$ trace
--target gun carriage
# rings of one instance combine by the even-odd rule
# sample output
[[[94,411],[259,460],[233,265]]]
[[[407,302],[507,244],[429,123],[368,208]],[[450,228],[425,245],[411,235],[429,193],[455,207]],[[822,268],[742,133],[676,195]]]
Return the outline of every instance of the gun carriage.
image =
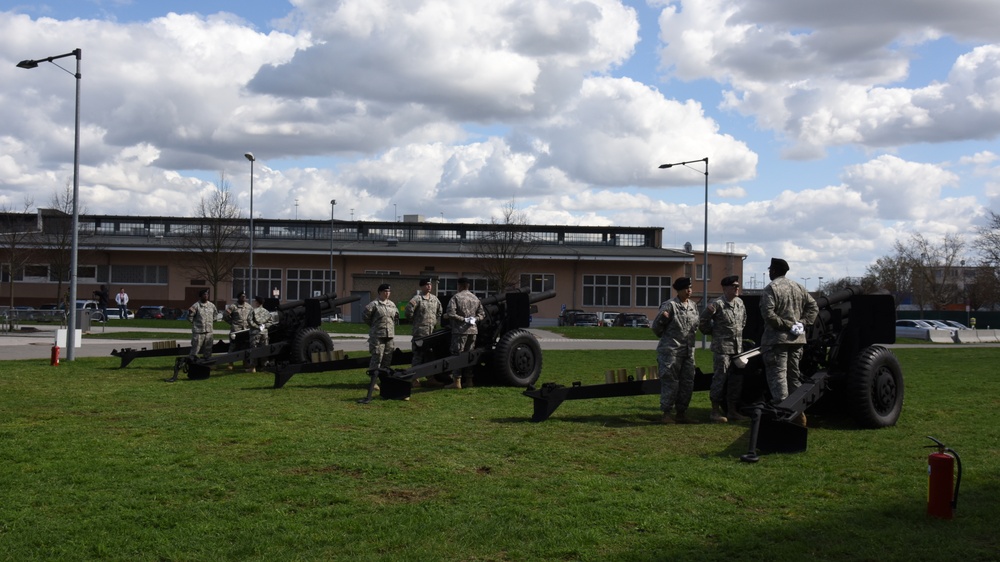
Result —
[[[903,374],[896,356],[884,345],[895,343],[895,302],[891,294],[866,294],[858,287],[849,287],[818,299],[819,314],[814,324],[807,327],[807,342],[800,365],[804,383],[779,404],[769,399],[761,350],[755,347],[739,355],[733,366],[735,374],[743,377],[742,411],[752,418],[749,450],[742,460],[754,462],[758,453],[803,451],[806,447],[806,428],[792,422],[826,395],[839,411],[847,412],[859,427],[878,428],[894,425],[901,414],[904,391]],[[523,394],[535,400],[532,421],[540,422],[549,418],[563,401],[571,400],[660,393],[660,380],[630,380],[626,382],[597,385],[574,384],[568,387],[552,383],[526,390]],[[765,324],[759,313],[760,296],[743,296],[748,316],[744,337],[754,345],[761,340]],[[695,390],[709,390],[712,376],[696,369]]]
[[[221,339],[213,345],[211,358],[207,360],[190,358],[191,346],[177,346],[164,349],[140,349],[126,348],[112,351],[112,355],[121,358],[120,368],[124,368],[136,358],[176,356],[173,376],[170,380],[175,380],[180,372],[185,372],[192,379],[206,379],[214,365],[262,359],[273,362],[310,362],[316,353],[334,351],[334,345],[328,333],[321,329],[322,318],[337,311],[340,306],[360,300],[359,296],[338,297],[332,293],[315,298],[287,302],[280,305],[269,298],[264,307],[277,315],[277,321],[268,327],[269,345],[256,348],[249,348],[250,330],[243,330],[231,334],[236,342],[244,344],[245,349],[229,352],[229,343]]]

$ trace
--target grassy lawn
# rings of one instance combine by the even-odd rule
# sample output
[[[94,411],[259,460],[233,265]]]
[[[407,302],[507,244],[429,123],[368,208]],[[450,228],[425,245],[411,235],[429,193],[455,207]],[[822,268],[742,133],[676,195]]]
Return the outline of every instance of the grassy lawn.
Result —
[[[766,455],[756,466],[738,462],[747,444],[746,425],[661,426],[656,396],[568,401],[546,423],[529,423],[533,404],[516,389],[481,387],[459,391],[415,391],[412,400],[357,404],[367,382],[359,371],[295,376],[283,389],[274,390],[269,374],[218,374],[205,381],[161,382],[172,373],[172,359],[145,359],[121,371],[115,358],[85,358],[51,368],[46,361],[0,361],[0,560],[778,560],[995,560],[1000,549],[996,511],[1000,501],[1000,380],[995,369],[1000,349],[992,348],[898,349],[907,384],[904,410],[898,426],[878,431],[859,431],[837,414],[810,415],[809,451],[796,455]],[[939,438],[962,455],[965,472],[955,521],[934,520],[925,516],[927,435]],[[655,363],[649,351],[546,351],[542,381],[602,383],[604,370]],[[691,413],[707,420],[709,407],[706,393],[696,393]],[[711,357],[699,351],[699,364],[706,369]]]

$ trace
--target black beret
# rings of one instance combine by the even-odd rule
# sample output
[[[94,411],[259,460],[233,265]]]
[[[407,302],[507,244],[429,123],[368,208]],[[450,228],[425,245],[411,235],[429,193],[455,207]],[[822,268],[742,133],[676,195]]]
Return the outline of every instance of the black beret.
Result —
[[[379,292],[383,291],[387,291],[391,290],[391,286],[388,284],[384,283],[380,285],[379,284],[378,290]]]
[[[733,276],[728,276],[722,279],[721,284],[723,287],[730,286],[739,286],[739,276],[735,275],[731,275]]]
[[[419,280],[419,285],[421,286],[432,283],[432,280],[429,278],[423,278]]]
[[[470,282],[469,278],[465,277],[461,277],[457,279],[457,283],[461,285],[468,285],[471,283]]]
[[[778,258],[772,258],[768,269],[782,272],[786,272],[790,269],[788,264],[785,260]]]
[[[690,277],[680,277],[674,281],[673,285],[672,285],[674,289],[679,291],[691,287],[692,283]]]
[[[202,289],[198,294],[199,297],[204,296],[209,294],[209,289]]]

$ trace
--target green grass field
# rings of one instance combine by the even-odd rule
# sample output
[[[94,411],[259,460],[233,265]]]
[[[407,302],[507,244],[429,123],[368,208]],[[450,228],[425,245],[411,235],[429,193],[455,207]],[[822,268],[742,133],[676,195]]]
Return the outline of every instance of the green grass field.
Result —
[[[146,359],[119,371],[117,358],[88,358],[50,368],[47,361],[0,362],[0,460],[0,560],[778,560],[995,560],[1000,549],[997,531],[1000,484],[1000,383],[995,368],[1000,348],[897,349],[907,383],[903,414],[897,426],[877,431],[857,430],[842,416],[810,414],[809,451],[792,455],[767,455],[756,465],[737,461],[747,447],[747,425],[660,426],[656,395],[567,402],[545,423],[529,423],[533,404],[516,389],[480,387],[459,391],[415,390],[410,402],[380,400],[361,406],[366,380],[360,371],[295,376],[283,389],[274,390],[269,374],[219,373],[204,381],[161,382],[172,373],[172,359]],[[962,454],[965,472],[955,520],[941,521],[925,516],[927,435],[937,437]],[[605,369],[653,364],[656,358],[648,351],[546,351],[542,381],[600,383]],[[709,407],[706,393],[696,393],[690,413],[707,420]],[[704,353],[698,363],[706,369],[711,357]]]

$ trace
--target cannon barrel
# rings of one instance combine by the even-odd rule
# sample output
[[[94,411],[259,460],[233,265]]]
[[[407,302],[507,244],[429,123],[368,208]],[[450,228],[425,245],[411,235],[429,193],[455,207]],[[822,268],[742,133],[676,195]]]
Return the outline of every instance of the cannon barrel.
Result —
[[[338,297],[334,294],[323,294],[314,299],[320,301],[320,310],[325,311],[342,305],[360,300],[360,296],[355,295],[344,297]],[[304,308],[305,304],[305,300],[298,300],[296,301],[289,301],[283,304],[279,305],[277,310],[280,312],[292,310],[298,308]]]
[[[849,286],[829,295],[817,298],[816,302],[820,310],[823,309],[856,296],[864,294],[864,292],[862,288],[858,286]]]
[[[514,290],[502,293],[497,294],[484,298],[480,299],[481,303],[484,307],[486,306],[498,304],[502,300],[505,298],[506,294],[511,293],[526,293],[531,291],[527,288],[519,288]]]

